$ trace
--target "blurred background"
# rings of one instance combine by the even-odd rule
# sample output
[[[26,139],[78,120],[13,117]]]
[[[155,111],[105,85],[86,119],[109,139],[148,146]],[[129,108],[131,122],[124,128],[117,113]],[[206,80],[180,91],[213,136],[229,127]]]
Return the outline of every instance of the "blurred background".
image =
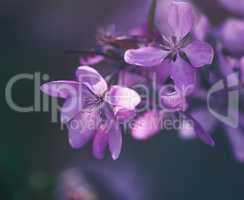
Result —
[[[160,199],[173,200],[183,199],[192,200],[214,200],[218,199],[227,200],[231,199],[238,200],[244,200],[243,182],[244,176],[244,164],[235,161],[225,136],[220,129],[214,136],[217,143],[215,148],[208,147],[197,140],[187,141],[180,140],[176,134],[161,134],[146,142],[133,141],[128,134],[124,139],[123,150],[119,161],[113,161],[108,157],[102,161],[95,160],[90,153],[90,144],[81,150],[72,150],[67,141],[66,131],[60,131],[60,125],[51,123],[51,116],[49,112],[18,113],[11,110],[3,98],[5,87],[10,78],[19,73],[31,73],[37,72],[49,74],[52,80],[72,79],[75,68],[79,65],[79,56],[65,53],[63,49],[88,48],[95,44],[96,31],[100,28],[115,23],[117,29],[123,32],[144,20],[149,3],[147,0],[78,0],[74,1],[60,0],[25,1],[11,0],[2,0],[0,4],[0,15],[1,29],[0,33],[1,83],[1,90],[2,94],[1,109],[0,172],[0,200],[36,200],[42,199],[97,200],[138,200]],[[215,0],[197,0],[192,1],[198,8],[209,16],[212,23],[217,24],[232,14],[226,10]],[[13,98],[19,105],[26,106],[33,105],[34,98],[33,81],[20,81],[13,89]]]

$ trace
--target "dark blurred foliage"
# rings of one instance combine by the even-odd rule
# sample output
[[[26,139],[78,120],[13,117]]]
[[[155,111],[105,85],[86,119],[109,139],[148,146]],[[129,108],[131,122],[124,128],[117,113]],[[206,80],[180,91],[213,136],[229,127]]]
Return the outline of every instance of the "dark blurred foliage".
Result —
[[[108,24],[118,21],[123,31],[130,26],[129,22],[139,22],[144,20],[139,17],[144,17],[146,4],[139,0],[79,0],[75,1],[57,0],[30,1],[8,0],[0,2],[0,14],[1,30],[0,34],[1,58],[1,90],[2,94],[1,109],[0,172],[0,199],[6,200],[53,199],[59,176],[64,169],[74,166],[80,168],[89,167],[91,162],[96,166],[105,165],[116,174],[117,164],[108,158],[104,161],[96,161],[91,157],[89,145],[79,151],[71,149],[67,142],[66,132],[59,129],[59,125],[50,123],[50,113],[16,113],[8,107],[3,97],[6,83],[14,74],[39,72],[49,74],[52,80],[61,79],[71,79],[75,68],[80,64],[78,56],[64,53],[64,48],[87,48],[95,44],[95,38],[97,29]],[[217,142],[216,148],[211,148],[202,144],[198,141],[183,142],[174,134],[159,135],[146,142],[136,142],[126,135],[120,162],[125,163],[132,161],[135,166],[143,172],[140,176],[150,176],[152,181],[145,183],[148,187],[142,189],[143,193],[151,199],[169,199],[173,200],[180,199],[214,200],[218,199],[227,200],[231,199],[238,200],[243,200],[244,196],[243,188],[244,166],[234,160],[222,130],[220,128],[214,137]],[[226,11],[213,0],[204,1],[196,0],[195,4],[209,15],[214,23],[219,23],[230,14]],[[22,81],[14,89],[14,99],[21,105],[29,105],[33,103],[33,81]],[[102,186],[105,179],[101,179],[100,185],[97,189],[101,195],[99,199],[120,199],[115,191]]]

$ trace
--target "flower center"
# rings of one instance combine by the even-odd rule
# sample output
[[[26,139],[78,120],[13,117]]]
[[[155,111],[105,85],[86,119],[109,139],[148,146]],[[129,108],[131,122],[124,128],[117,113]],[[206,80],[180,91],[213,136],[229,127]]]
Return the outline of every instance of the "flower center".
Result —
[[[184,53],[183,48],[187,46],[191,41],[192,39],[190,34],[179,40],[174,36],[170,37],[163,36],[162,41],[161,45],[160,43],[160,48],[161,48],[166,51],[170,51],[169,52],[165,59],[176,62],[177,56],[179,56],[184,60],[190,64],[192,64],[191,63],[185,52]]]

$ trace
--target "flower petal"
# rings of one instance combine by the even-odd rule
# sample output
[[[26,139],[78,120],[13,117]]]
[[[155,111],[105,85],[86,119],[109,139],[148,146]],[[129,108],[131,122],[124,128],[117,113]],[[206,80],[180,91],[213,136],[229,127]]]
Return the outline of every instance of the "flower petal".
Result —
[[[171,68],[172,65],[170,64],[168,60],[164,60],[160,65],[155,66],[151,68],[149,69],[151,69],[153,73],[155,73],[157,80],[157,81],[161,86],[165,81],[168,77],[169,77]]]
[[[207,43],[199,41],[194,41],[183,49],[190,61],[193,66],[194,67],[198,68],[208,64],[211,64],[213,61],[214,55],[214,51],[212,47]]]
[[[100,122],[100,118],[98,117],[98,113],[94,112],[84,112],[86,113],[81,113],[75,116],[72,121],[68,124],[69,136],[69,142],[72,147],[73,148],[77,149],[83,147],[94,135],[95,131],[99,126]]]
[[[73,119],[76,115],[80,113],[80,111],[79,106],[80,102],[78,98],[68,98],[64,103],[61,109],[59,110],[61,111],[60,116],[61,123],[66,123]]]
[[[76,71],[76,75],[79,82],[87,86],[95,95],[100,96],[101,96],[107,91],[108,87],[106,82],[102,76],[94,69],[88,66],[80,66]]]
[[[93,154],[95,158],[99,159],[103,159],[104,157],[106,147],[108,144],[108,139],[109,135],[106,129],[106,127],[102,126],[96,131],[95,136],[93,142]]]
[[[109,145],[109,149],[111,153],[112,158],[113,160],[117,160],[118,159],[121,152],[122,146],[122,134],[119,125],[116,121],[110,121],[108,129],[109,135],[109,142],[108,140]]]
[[[113,85],[110,90],[106,93],[105,100],[109,103],[114,106],[119,107],[122,109],[126,109],[131,110],[135,109],[136,106],[141,102],[141,98],[138,93],[134,90],[129,88],[116,85]]]
[[[160,131],[160,119],[159,114],[157,111],[153,110],[147,112],[138,118],[133,125],[132,130],[132,137],[138,140],[146,140],[152,137]]]
[[[213,132],[213,131],[217,125],[217,119],[205,108],[206,109],[201,108],[203,109],[194,110],[191,114],[194,118],[195,119],[204,126],[204,130],[209,133]],[[204,123],[204,122],[208,122],[209,123]]]
[[[188,120],[184,120],[183,119],[182,124],[179,130],[179,134],[180,138],[184,139],[185,140],[196,138],[194,137],[196,136],[194,128],[191,123],[190,124]]]
[[[136,111],[134,109],[128,110],[130,109],[121,108],[123,107],[116,106],[115,108],[114,106],[113,112],[114,110],[114,114],[116,118],[116,120],[118,120],[120,122],[124,122],[128,121],[127,122],[131,120],[136,114]]]
[[[184,2],[179,2],[173,1],[169,8],[168,17],[168,23],[175,35],[178,39],[180,39],[187,35],[192,30],[194,22],[194,15],[192,6],[188,3]]]
[[[194,128],[196,134],[199,139],[206,144],[213,146],[215,146],[215,142],[214,141],[208,133],[206,132],[205,131],[201,125],[200,125],[198,121],[193,118],[190,114],[187,114],[185,115]]]
[[[199,15],[196,25],[194,27],[193,32],[195,37],[199,40],[203,41],[205,40],[208,33],[210,33],[211,27],[211,26],[208,19],[205,15],[201,15],[200,17]]]
[[[188,105],[186,101],[186,97],[181,94],[181,92],[176,90],[177,91],[167,91],[160,94],[160,97],[162,105],[166,107],[166,108],[171,110],[172,109],[176,111],[178,110],[183,111],[185,111],[186,110]]]
[[[234,72],[234,68],[238,65],[235,64],[237,64],[237,60],[234,58],[229,56],[225,56],[223,53],[223,48],[221,44],[218,44],[216,48],[217,55],[218,57],[219,67],[222,73],[222,75],[226,77]]]
[[[163,61],[167,54],[167,52],[158,48],[150,47],[142,47],[144,48],[135,49],[131,49],[126,51],[124,57],[125,62],[129,64],[147,67],[151,67],[157,65],[158,65]]]
[[[61,109],[60,108],[61,113],[60,118],[61,116],[61,121],[62,123],[66,123],[70,121],[74,116],[80,112],[84,111],[83,110],[88,108],[88,106],[91,106],[94,101],[94,105],[95,104],[96,98],[86,87],[82,86],[81,86],[77,92],[77,95],[66,99]]]
[[[54,81],[43,84],[40,89],[41,89],[41,91],[53,97],[56,97],[67,98],[71,96],[75,96],[77,93],[77,91],[80,86],[79,82],[75,81],[68,81],[62,80],[64,81]]]
[[[214,129],[215,128],[217,124],[217,120],[213,117],[209,111],[203,108],[199,109],[192,112],[191,113],[192,117],[202,126],[204,125],[204,130],[209,133],[213,133]],[[194,128],[190,122],[191,121],[185,120],[183,121],[183,125],[180,130],[180,136],[184,139],[190,139],[195,137],[195,132]],[[204,123],[207,121],[209,123]]]
[[[184,95],[191,93],[194,89],[196,82],[196,69],[195,69],[189,64],[180,58],[176,58],[178,59],[173,63],[172,68],[170,73],[173,80],[175,84],[177,90],[181,91]]]
[[[242,131],[238,128],[232,128],[228,126],[228,128],[226,125],[226,132],[232,147],[233,152],[235,157],[238,161],[244,162],[244,135]]]

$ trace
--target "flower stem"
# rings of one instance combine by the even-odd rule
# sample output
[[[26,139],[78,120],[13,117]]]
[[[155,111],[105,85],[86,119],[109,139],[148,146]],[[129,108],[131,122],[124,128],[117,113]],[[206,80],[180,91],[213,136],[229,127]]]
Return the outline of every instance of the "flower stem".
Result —
[[[153,33],[154,29],[154,24],[156,12],[157,4],[157,0],[152,0],[149,10],[147,18],[147,24],[149,32]]]

